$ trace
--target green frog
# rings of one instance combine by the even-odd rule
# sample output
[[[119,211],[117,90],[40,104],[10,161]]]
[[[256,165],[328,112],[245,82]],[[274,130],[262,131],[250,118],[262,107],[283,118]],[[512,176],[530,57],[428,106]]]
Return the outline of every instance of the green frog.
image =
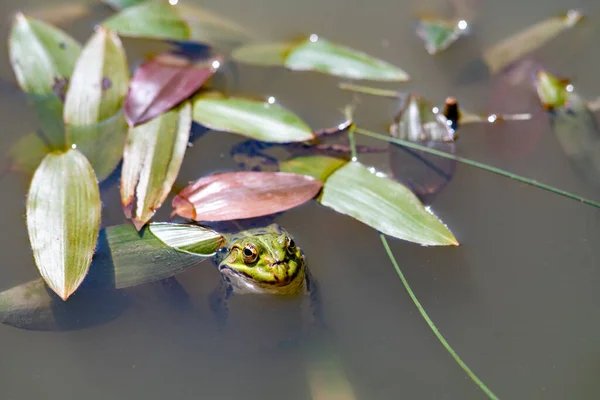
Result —
[[[323,323],[320,313],[318,290],[317,285],[306,265],[305,256],[290,234],[276,223],[265,227],[245,230],[228,237],[228,246],[216,253],[216,261],[221,277],[220,286],[210,295],[210,308],[222,329],[225,325],[229,314],[228,301],[233,295],[244,295],[248,294],[269,295],[302,296],[303,325],[309,330]]]

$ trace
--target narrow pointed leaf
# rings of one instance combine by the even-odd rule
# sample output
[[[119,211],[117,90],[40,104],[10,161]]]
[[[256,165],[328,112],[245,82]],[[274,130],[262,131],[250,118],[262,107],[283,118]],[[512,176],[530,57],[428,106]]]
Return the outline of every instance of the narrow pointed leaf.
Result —
[[[286,161],[280,162],[280,171],[311,176],[323,182],[335,171],[347,163],[347,161],[342,159],[320,155],[314,155],[312,156],[302,156],[293,158]]]
[[[234,60],[241,63],[260,66],[284,66],[287,54],[298,44],[295,42],[283,42],[281,43],[254,43],[239,47],[234,50],[231,55]]]
[[[222,235],[210,229],[195,225],[185,224],[163,223],[151,223],[148,228],[158,239],[166,245],[183,252],[200,255],[207,256],[213,255],[224,243],[225,239]]]
[[[427,211],[417,197],[406,187],[388,178],[377,175],[358,162],[351,162],[334,172],[325,183],[320,200],[321,204],[331,208],[340,213],[348,215],[374,228],[381,232],[394,237],[423,245],[458,245],[457,240],[449,229],[436,217],[431,213]]]
[[[117,33],[122,36],[151,38],[160,39],[185,40],[190,37],[190,30],[187,24],[177,11],[177,7],[174,7],[165,2],[157,2],[150,1],[126,8],[114,16],[104,22],[103,26]]]
[[[193,117],[196,122],[211,129],[221,131],[240,134],[261,141],[282,143],[306,141],[314,138],[313,132],[308,125],[292,112],[275,104],[239,98],[218,98],[199,96],[194,99]]]
[[[560,79],[543,70],[537,72],[537,79],[535,84],[538,95],[543,108],[549,111],[566,106],[571,94],[567,89],[569,82],[564,79]]]
[[[292,70],[303,71],[315,71],[345,78],[354,79],[365,79],[383,81],[406,81],[410,78],[407,73],[394,65],[370,56],[362,52],[330,42],[322,38],[315,41],[308,39],[298,45],[287,54],[285,62],[285,67]]]
[[[50,288],[65,300],[78,288],[87,273],[96,244],[100,223],[101,206],[98,185],[93,169],[85,157],[77,149],[60,154],[52,153],[47,155],[33,176],[27,200],[27,226],[35,260],[40,273]]]
[[[120,289],[156,281],[173,276],[190,268],[209,258],[215,250],[208,254],[201,255],[179,250],[166,244],[153,235],[150,229],[145,228],[138,232],[135,227],[129,224],[108,227],[101,232],[97,251],[94,258],[90,275],[86,282],[95,287]],[[207,252],[212,249],[205,247]]]
[[[434,55],[446,49],[456,41],[463,35],[467,33],[466,28],[466,21],[450,21],[438,19],[423,18],[419,20],[416,31],[418,37],[422,39],[425,43],[425,48],[430,55]],[[459,25],[459,24],[464,22],[465,26]]]
[[[244,171],[218,174],[202,178],[188,186],[174,198],[172,203],[175,213],[185,218],[189,218],[198,221],[221,221],[259,217],[287,210],[300,205],[310,200],[316,196],[322,187],[322,183],[312,177],[290,173],[274,172],[248,172]]]
[[[69,126],[68,132],[71,145],[78,149],[86,156],[93,167],[97,177],[100,182],[106,179],[115,169],[122,158],[128,131],[128,127],[122,109],[114,115],[98,123],[84,126]]]
[[[106,4],[112,8],[118,10],[124,9],[130,7],[141,4],[149,0],[102,0],[102,2]]]
[[[72,73],[75,63],[81,52],[81,47],[79,43],[67,34],[41,21],[25,17],[23,14],[17,14],[9,38],[9,50],[11,63],[19,84],[23,92],[40,95],[47,95],[59,91],[60,85],[65,83]]]
[[[179,171],[188,142],[191,125],[191,107],[188,102],[177,109],[172,110],[146,123],[130,129],[124,152],[121,182],[121,198],[126,217],[131,218],[138,230],[149,221],[168,195]]]
[[[213,75],[216,70],[213,65],[216,59],[206,59],[199,61],[192,61],[184,57],[168,53],[164,53],[142,64],[136,71],[129,88],[125,102],[126,117],[130,127],[147,121],[170,109],[193,94]]]
[[[82,126],[95,124],[112,116],[120,109],[127,91],[129,80],[129,75],[126,57],[120,40],[117,35],[103,28],[99,28],[87,43],[77,62],[65,100],[64,119],[65,123],[75,126]]]
[[[571,10],[565,15],[554,17],[538,23],[523,31],[517,33],[507,38],[493,46],[484,52],[483,57],[489,69],[492,74],[499,72],[507,66],[539,48],[564,31],[576,25],[583,17],[582,13],[576,10]]]

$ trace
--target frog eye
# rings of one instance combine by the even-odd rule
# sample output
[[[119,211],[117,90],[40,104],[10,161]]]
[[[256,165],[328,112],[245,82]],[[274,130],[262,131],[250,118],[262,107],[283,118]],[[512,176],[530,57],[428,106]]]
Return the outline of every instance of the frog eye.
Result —
[[[287,250],[291,253],[293,253],[295,250],[296,249],[296,245],[293,239],[289,237],[287,237],[287,244],[286,242]]]
[[[244,248],[242,252],[243,260],[246,263],[254,263],[257,259],[258,255],[258,251],[254,245],[249,244],[244,247]]]

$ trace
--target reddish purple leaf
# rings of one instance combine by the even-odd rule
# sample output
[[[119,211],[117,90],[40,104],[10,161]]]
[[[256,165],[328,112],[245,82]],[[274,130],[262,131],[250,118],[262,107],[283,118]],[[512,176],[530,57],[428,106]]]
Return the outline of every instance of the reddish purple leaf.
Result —
[[[125,114],[128,124],[132,126],[145,122],[165,112],[189,97],[203,85],[216,71],[220,63],[218,58],[204,59],[200,61],[193,61],[183,56],[170,53],[164,53],[145,62],[137,69],[133,78],[130,83],[129,89],[125,101]]]
[[[259,217],[283,211],[300,205],[312,199],[318,194],[322,187],[322,182],[309,176],[291,173],[275,172],[253,172],[243,171],[218,174],[201,178],[186,188],[174,198],[172,204],[175,214],[198,221],[221,221]]]

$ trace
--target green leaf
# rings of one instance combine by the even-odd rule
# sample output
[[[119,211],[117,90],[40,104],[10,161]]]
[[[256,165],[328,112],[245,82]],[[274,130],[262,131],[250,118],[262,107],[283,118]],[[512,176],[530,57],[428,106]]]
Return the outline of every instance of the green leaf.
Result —
[[[161,223],[150,223],[149,229],[160,241],[167,245],[185,253],[207,256],[213,255],[224,244],[225,238],[220,234],[214,231],[200,226],[187,224]]]
[[[350,216],[390,236],[424,245],[458,245],[457,240],[449,229],[436,217],[431,213],[427,211],[418,199],[409,189],[393,180],[375,174],[359,162],[350,162],[333,173],[326,181],[320,200],[322,204],[339,212]]]
[[[187,146],[191,124],[191,105],[187,102],[181,106],[147,122],[130,129],[124,152],[121,182],[121,197],[125,215],[132,220],[138,231],[149,221],[167,197],[178,174]]]
[[[98,123],[84,126],[68,126],[69,142],[86,156],[93,167],[97,177],[100,182],[106,179],[115,169],[122,158],[128,131],[128,126],[124,116],[124,112],[122,110],[113,116]]]
[[[42,138],[35,132],[32,132],[20,138],[10,149],[7,156],[8,169],[11,171],[16,171],[32,175],[46,155],[50,150]]]
[[[114,115],[121,108],[129,83],[129,73],[125,53],[120,40],[117,35],[103,28],[99,28],[90,39],[83,50],[77,62],[65,100],[64,120],[67,125],[82,126],[95,124]]]
[[[101,1],[114,9],[119,10],[141,4],[147,1],[148,0],[103,0]]]
[[[466,25],[466,21],[460,21],[426,18],[420,19],[416,30],[417,34],[425,43],[425,48],[430,55],[434,55],[446,49],[457,40],[465,33]],[[464,22],[465,26],[461,28],[460,22]]]
[[[569,82],[564,79],[560,79],[544,71],[538,71],[537,76],[536,87],[539,99],[543,107],[547,110],[552,110],[563,107],[567,104],[571,93],[567,89]]]
[[[180,273],[210,257],[177,250],[165,244],[155,237],[149,229],[143,229],[139,232],[130,224],[109,227],[100,235],[99,248],[94,258],[93,269],[97,286],[121,289],[164,279]]]
[[[166,3],[158,2],[147,2],[127,8],[104,22],[103,26],[117,33],[122,36],[151,38],[160,39],[183,40],[190,38],[190,30],[187,24],[177,11],[177,7],[174,7]]]
[[[547,19],[509,37],[484,51],[483,57],[491,73],[494,74],[502,70],[509,65],[541,47],[564,31],[571,28],[577,24],[583,17],[582,13],[576,10],[570,10],[568,13]]]
[[[315,138],[312,130],[299,117],[288,110],[277,105],[264,102],[239,98],[215,98],[201,95],[194,98],[193,119],[200,124],[214,130],[240,134],[261,141],[282,143],[306,141]]]
[[[96,244],[100,223],[101,205],[98,184],[92,168],[85,156],[75,149],[64,153],[51,153],[46,156],[34,174],[29,191],[27,202],[27,226],[35,260],[41,276],[52,290],[65,300],[78,288],[87,273]]]
[[[232,58],[236,61],[242,63],[261,66],[284,66],[287,54],[299,43],[293,42],[284,42],[282,43],[260,43],[250,44],[236,48],[231,54]]]
[[[20,13],[16,15],[9,39],[9,50],[11,63],[18,82],[24,92],[40,95],[44,95],[58,92],[58,87],[62,84],[71,76],[75,63],[81,52],[81,45],[67,34],[41,21],[29,18]]]
[[[372,57],[362,52],[330,42],[322,38],[312,37],[298,45],[288,53],[285,62],[285,67],[292,70],[303,71],[315,71],[350,79],[365,79],[383,81],[406,81],[410,78],[404,71],[384,61]]]
[[[281,172],[287,172],[311,176],[324,182],[332,173],[347,163],[347,161],[342,159],[319,155],[315,155],[311,156],[302,156],[293,158],[279,163],[279,168]]]

